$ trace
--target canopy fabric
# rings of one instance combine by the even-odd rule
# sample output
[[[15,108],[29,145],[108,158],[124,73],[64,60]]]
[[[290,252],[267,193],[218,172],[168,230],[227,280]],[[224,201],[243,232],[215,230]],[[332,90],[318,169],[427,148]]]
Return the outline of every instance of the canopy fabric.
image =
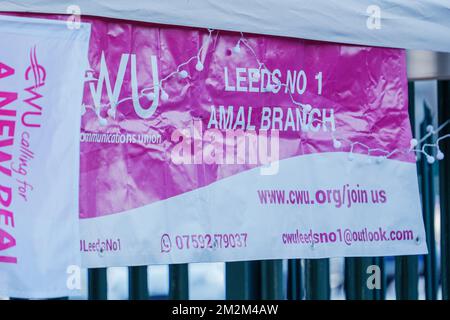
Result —
[[[10,11],[52,13],[68,13],[74,4],[80,7],[82,15],[90,15],[175,25],[199,27],[310,39],[334,42],[450,52],[450,0],[343,0],[339,1],[321,0],[226,0],[173,0],[169,1],[153,0],[130,1],[126,0],[28,0],[1,0],[0,11]]]

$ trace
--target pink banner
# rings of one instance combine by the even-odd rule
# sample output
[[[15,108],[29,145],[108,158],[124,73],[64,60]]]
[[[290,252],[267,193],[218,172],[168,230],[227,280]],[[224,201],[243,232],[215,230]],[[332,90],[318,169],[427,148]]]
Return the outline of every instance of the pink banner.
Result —
[[[405,54],[402,50],[349,45],[198,29],[147,24],[96,18],[82,18],[92,24],[89,60],[82,107],[80,195],[81,249],[86,266],[282,258],[406,254],[418,254],[426,251],[419,205],[414,155],[410,151],[411,130],[408,117]],[[347,243],[347,230],[353,245]]]
[[[349,146],[344,142],[341,150],[334,148],[330,132],[332,124],[343,139],[362,143],[371,148],[389,151],[396,149],[408,149],[411,136],[408,118],[404,51],[394,49],[372,48],[252,35],[246,37],[257,57],[270,70],[277,71],[278,79],[283,83],[294,80],[277,92],[261,92],[267,84],[266,76],[251,82],[249,73],[260,68],[253,52],[242,44],[238,55],[232,51],[240,37],[234,33],[214,32],[208,43],[208,31],[93,20],[90,59],[95,78],[101,80],[101,71],[109,73],[112,89],[116,88],[117,100],[131,97],[136,101],[128,100],[118,104],[114,117],[109,116],[110,106],[100,108],[100,116],[105,119],[105,126],[92,109],[88,109],[82,120],[82,133],[130,133],[139,136],[149,135],[157,143],[82,143],[81,190],[80,218],[88,218],[120,212],[162,200],[202,187],[253,167],[248,165],[210,164],[174,165],[168,158],[175,143],[170,139],[174,130],[188,128],[194,120],[200,120],[206,130],[211,117],[211,106],[215,107],[217,120],[220,115],[220,105],[229,113],[229,106],[233,107],[231,128],[247,129],[251,125],[258,131],[266,118],[270,123],[265,129],[277,129],[281,140],[280,159],[307,154],[349,150]],[[153,114],[147,118],[140,117],[136,109],[151,109],[152,101],[137,95],[142,89],[153,86],[152,62],[157,64],[158,80],[163,79],[197,52],[205,44],[200,60],[205,69],[196,71],[197,58],[182,68],[190,75],[185,79],[175,75],[161,86],[170,98],[166,101],[160,98]],[[314,118],[331,120],[316,132],[299,128],[296,110],[303,110],[292,102],[291,93],[295,100],[313,106]],[[83,102],[88,106],[95,106],[95,95],[102,86],[101,81],[93,84],[93,91],[87,83]],[[106,106],[113,99],[104,81],[100,101]],[[414,154],[396,153],[390,158],[413,162]],[[243,107],[243,125],[234,126]],[[367,154],[367,148],[357,145],[354,152]],[[289,125],[288,113],[289,107],[295,125]],[[322,78],[322,90],[317,79],[320,73]],[[385,155],[382,151],[376,151],[371,155]],[[271,108],[266,114],[262,112],[265,107]],[[102,69],[102,55],[105,62]]]

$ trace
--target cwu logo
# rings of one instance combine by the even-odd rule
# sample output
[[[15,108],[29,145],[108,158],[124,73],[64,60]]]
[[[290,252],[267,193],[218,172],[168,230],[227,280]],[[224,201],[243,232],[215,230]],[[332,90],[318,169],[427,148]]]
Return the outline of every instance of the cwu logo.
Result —
[[[138,86],[136,60],[136,54],[122,54],[116,75],[114,86],[111,82],[110,71],[106,62],[104,51],[102,51],[98,79],[93,78],[88,76],[86,80],[89,84],[89,89],[94,106],[93,107],[97,116],[102,124],[106,125],[107,121],[100,114],[101,110],[106,107],[108,116],[115,119],[117,110],[120,104],[131,99],[134,110],[139,117],[143,119],[149,119],[155,112],[159,103],[160,87],[157,62],[156,56],[152,55],[150,59],[152,73],[153,85],[149,88],[142,89],[139,93]],[[119,100],[124,80],[124,78],[128,65],[130,69],[131,84],[131,97],[127,97]],[[150,105],[141,105],[140,98],[144,96],[148,98]],[[105,90],[109,102],[106,104],[102,104],[102,96]],[[148,93],[149,89],[153,92]]]

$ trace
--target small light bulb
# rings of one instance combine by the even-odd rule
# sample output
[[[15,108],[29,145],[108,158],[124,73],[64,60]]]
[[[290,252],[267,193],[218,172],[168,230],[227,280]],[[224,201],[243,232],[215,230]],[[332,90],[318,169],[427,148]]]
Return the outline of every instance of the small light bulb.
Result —
[[[99,124],[102,126],[106,126],[107,124],[107,119],[102,117],[99,117]]]
[[[111,118],[115,118],[116,111],[115,108],[111,108],[109,109],[108,109],[107,113]]]
[[[429,156],[429,155],[425,158],[427,158],[427,162],[430,164],[433,164],[435,162],[435,158],[433,156]]]
[[[94,77],[93,72],[94,71],[88,71],[84,81],[87,82],[95,81],[98,80]]]
[[[312,106],[309,104],[305,104],[304,106],[303,104],[303,108],[306,112],[310,112],[312,110]]]
[[[376,159],[376,163],[380,164],[381,163],[384,161],[384,157],[382,156],[378,156]]]
[[[418,140],[416,139],[412,139],[411,138],[410,143],[411,148],[413,148],[417,146],[418,144]]]
[[[444,154],[439,150],[436,155],[436,159],[439,160],[439,161],[444,159]]]
[[[151,101],[154,100],[154,96],[155,97],[153,92],[151,92],[145,95],[147,99]]]
[[[427,132],[431,133],[432,132],[434,131],[434,127],[432,125],[428,125],[426,128]]]
[[[335,149],[337,149],[341,148],[342,144],[339,140],[335,139],[333,141],[333,145]]]
[[[200,72],[201,71],[205,68],[204,67],[203,63],[199,60],[198,59],[196,66],[196,70]]]
[[[161,91],[161,98],[163,101],[167,101],[169,99],[169,95],[163,90],[161,88],[162,93]]]
[[[179,72],[179,76],[183,79],[187,78],[189,74],[188,73],[186,70],[183,70]]]
[[[233,47],[232,51],[237,54],[240,53],[240,45],[238,42],[235,47]]]

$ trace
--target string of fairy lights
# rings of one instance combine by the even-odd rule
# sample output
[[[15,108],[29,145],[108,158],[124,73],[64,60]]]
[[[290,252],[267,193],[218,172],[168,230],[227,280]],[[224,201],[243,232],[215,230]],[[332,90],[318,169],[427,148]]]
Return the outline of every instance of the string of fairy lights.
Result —
[[[440,160],[444,159],[444,155],[440,148],[440,143],[444,140],[450,138],[450,133],[440,137],[438,133],[450,123],[449,119],[436,128],[431,125],[427,126],[427,134],[418,140],[414,138],[410,140],[410,146],[406,149],[401,149],[387,150],[380,148],[373,148],[361,142],[349,140],[335,131],[331,131],[331,138],[334,149],[344,149],[346,143],[348,150],[348,160],[352,162],[355,158],[354,150],[357,147],[364,149],[369,156],[376,155],[375,162],[380,163],[396,154],[401,153],[405,154],[413,152],[424,156],[429,164],[433,164],[436,160]],[[175,69],[158,82],[157,87],[153,85],[142,89],[139,94],[139,99],[144,97],[151,101],[155,100],[155,89],[158,89],[159,94],[162,101],[167,101],[171,98],[165,89],[162,84],[175,77],[182,79],[191,79],[191,76],[185,67],[189,65],[195,61],[195,68],[198,73],[204,71],[204,61],[202,61],[202,55],[212,41],[214,29],[208,29],[207,39],[202,44],[198,50],[197,53],[178,65]],[[259,81],[262,69],[270,75],[274,73],[261,61],[248,39],[247,40],[241,31],[240,36],[235,46],[231,50],[232,54],[239,55],[243,49],[242,46],[246,48],[256,61],[258,72],[253,72],[252,77],[252,81]],[[93,106],[82,105],[82,114],[84,114],[89,107],[94,110],[99,120],[100,125],[105,126],[108,120],[100,115],[100,109],[111,107],[116,108],[121,104],[134,98],[126,97],[119,100],[113,106],[113,101],[106,104],[101,104],[100,108]],[[272,76],[273,85],[270,80],[263,89],[266,92],[272,92],[280,90],[283,87],[287,88],[289,84],[281,82],[278,78]],[[291,90],[286,90],[292,103],[300,108],[301,112],[309,113],[312,109],[311,105],[307,103],[301,103],[295,99]],[[93,70],[88,70],[87,75],[86,82],[99,81],[93,75]],[[423,143],[431,136],[435,141],[431,143]],[[315,118],[314,122],[325,124],[322,120]],[[370,157],[367,161],[372,161]]]

